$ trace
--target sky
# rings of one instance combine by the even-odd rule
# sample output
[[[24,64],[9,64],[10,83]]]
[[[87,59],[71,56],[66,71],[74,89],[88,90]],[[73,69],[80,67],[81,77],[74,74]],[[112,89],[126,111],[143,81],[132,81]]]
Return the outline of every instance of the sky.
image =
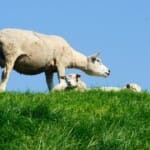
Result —
[[[81,79],[86,83],[88,87],[109,86],[117,86],[121,87],[128,83],[137,83],[141,86],[143,90],[150,91],[150,79],[149,81],[150,73],[150,1],[148,0],[73,0],[12,0],[14,1],[6,0],[1,0],[0,19],[0,29],[7,28],[14,28],[31,30],[51,35],[57,35],[62,37],[75,49],[88,56],[96,52],[100,52],[100,57],[102,61],[111,71],[110,77],[106,78],[96,77],[90,76],[79,70],[75,69],[67,69],[66,74],[73,73],[81,73]],[[20,91],[47,92],[48,90],[46,85],[44,73],[32,76],[23,75],[13,71],[9,79],[6,91]],[[57,85],[57,75],[55,74],[54,80]],[[2,72],[1,68],[0,72]]]

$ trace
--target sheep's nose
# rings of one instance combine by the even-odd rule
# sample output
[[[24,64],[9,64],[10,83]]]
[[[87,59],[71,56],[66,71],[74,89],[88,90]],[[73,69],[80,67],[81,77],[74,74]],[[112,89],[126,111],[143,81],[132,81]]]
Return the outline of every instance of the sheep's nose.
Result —
[[[71,86],[71,82],[69,81],[68,80],[68,85]]]
[[[109,68],[108,73],[108,75],[110,75],[110,71],[111,72]]]

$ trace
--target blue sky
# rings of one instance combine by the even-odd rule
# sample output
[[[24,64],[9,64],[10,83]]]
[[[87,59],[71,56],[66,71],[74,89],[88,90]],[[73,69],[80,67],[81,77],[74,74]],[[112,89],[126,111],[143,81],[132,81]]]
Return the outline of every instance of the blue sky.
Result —
[[[67,70],[67,74],[72,72],[81,73],[82,75],[82,79],[87,83],[88,87],[97,86],[124,86],[126,83],[135,82],[141,85],[143,90],[150,90],[150,86],[149,82],[150,72],[149,68],[150,62],[150,0],[74,0],[27,0],[12,0],[14,1],[6,0],[1,1],[0,18],[0,29],[7,28],[16,28],[32,30],[48,34],[58,35],[64,37],[72,47],[86,55],[89,55],[98,51],[100,52],[103,63],[111,69],[111,74],[107,79],[89,76],[79,70]],[[37,91],[44,92],[48,90],[45,82],[44,74],[33,76],[20,75],[20,74],[13,71],[7,85],[7,91]],[[57,83],[57,78],[55,74],[55,83]]]

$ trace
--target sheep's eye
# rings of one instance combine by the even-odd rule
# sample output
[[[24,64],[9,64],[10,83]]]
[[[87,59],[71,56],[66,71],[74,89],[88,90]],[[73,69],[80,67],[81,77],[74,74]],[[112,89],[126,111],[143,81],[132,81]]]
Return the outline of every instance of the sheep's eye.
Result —
[[[102,61],[100,59],[96,58],[92,58],[92,62],[95,63],[96,62],[100,63]]]
[[[95,63],[96,59],[97,58],[93,58],[91,59],[93,63]]]
[[[100,59],[96,59],[97,62],[100,63],[101,63],[101,60]]]

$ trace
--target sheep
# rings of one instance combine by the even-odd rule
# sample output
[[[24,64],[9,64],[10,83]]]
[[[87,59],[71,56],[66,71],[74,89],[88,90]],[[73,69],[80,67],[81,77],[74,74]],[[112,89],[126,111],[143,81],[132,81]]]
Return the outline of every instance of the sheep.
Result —
[[[141,92],[142,90],[140,86],[136,83],[129,83],[124,86],[122,87],[101,87],[100,89],[104,91],[120,91],[126,89],[136,92]]]
[[[63,80],[61,84],[57,84],[52,90],[53,91],[63,91],[67,89],[71,89],[75,87],[77,87],[77,83],[76,86],[70,85],[67,81],[65,77],[64,79],[66,80]],[[73,82],[74,82],[74,81],[73,80]],[[75,83],[76,83],[76,82],[75,81]]]
[[[135,83],[129,83],[127,84],[126,84],[124,88],[129,89],[136,92],[141,92],[142,90],[141,86]]]
[[[68,75],[64,77],[62,78],[64,78],[64,82],[60,85],[61,84],[57,84],[52,90],[53,91],[61,91],[65,90],[78,88],[78,91],[80,87],[79,86],[79,82],[82,82],[84,84],[81,84],[85,87],[83,88],[86,88],[86,85],[84,83],[85,82],[80,81],[80,79],[81,75],[77,74],[72,74]]]
[[[71,74],[67,76],[66,77],[66,84],[69,80],[70,81],[69,84],[70,82],[69,86],[67,83],[65,89],[69,89],[70,88],[81,91],[89,90],[91,88],[87,88],[86,84],[82,81],[80,79],[81,75],[77,74]],[[134,83],[129,83],[127,84],[123,87],[104,87],[96,88],[97,90],[108,91],[120,91],[124,89],[126,89],[136,92],[141,92],[141,88],[138,84]],[[72,84],[73,82],[75,86],[72,86]],[[61,91],[61,88],[60,89]]]
[[[74,89],[80,91],[85,91],[87,89],[87,85],[85,83],[85,81],[84,83],[81,79],[80,81],[81,75],[79,74],[68,74],[70,75],[66,76],[66,82],[70,81],[71,79],[70,86],[67,88],[65,89],[67,89],[71,87],[73,88],[71,89]],[[72,86],[73,81],[76,82],[76,86],[73,87]]]
[[[53,75],[56,71],[57,73],[60,86],[64,84],[64,80],[65,79],[61,78],[65,76],[65,70],[68,68],[75,68],[79,69],[83,71],[89,75],[105,77],[108,77],[111,71],[102,63],[98,57],[99,53],[94,54],[90,56],[86,56],[72,48],[62,37],[51,35],[47,35],[31,31],[18,29],[4,29],[0,31],[0,65],[3,69],[0,86],[0,91],[5,91],[6,87],[10,74],[13,69],[20,73],[28,75],[35,75],[43,72],[45,73],[46,81],[49,91],[53,89]]]

